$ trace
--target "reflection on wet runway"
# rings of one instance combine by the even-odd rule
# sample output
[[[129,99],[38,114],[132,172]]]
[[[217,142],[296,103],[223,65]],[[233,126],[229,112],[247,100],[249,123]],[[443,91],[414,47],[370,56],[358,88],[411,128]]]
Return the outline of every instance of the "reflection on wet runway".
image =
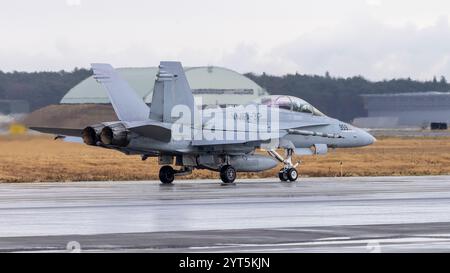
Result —
[[[236,232],[252,234],[247,241],[262,243],[259,234],[280,229],[299,229],[303,231],[313,228],[325,229],[340,236],[341,232],[353,226],[369,227],[375,225],[427,225],[440,222],[440,227],[450,222],[450,176],[428,177],[301,178],[297,183],[283,183],[273,180],[240,180],[233,186],[223,186],[215,180],[189,181],[178,181],[173,185],[162,185],[155,181],[143,182],[90,182],[23,184],[0,184],[0,236],[1,248],[16,247],[5,242],[17,241],[17,247],[25,249],[27,240],[18,237],[33,236],[43,242],[45,238],[58,238],[83,235],[94,238],[108,236],[112,238],[118,234],[145,234],[150,238],[157,233],[171,234],[191,233],[201,237],[203,233],[218,231],[237,236]],[[134,244],[131,240],[125,248],[132,249]],[[355,234],[344,233],[346,237],[353,238]],[[189,246],[180,242],[180,246],[189,250]],[[293,251],[300,249],[290,246]],[[421,233],[428,234],[426,229]]]

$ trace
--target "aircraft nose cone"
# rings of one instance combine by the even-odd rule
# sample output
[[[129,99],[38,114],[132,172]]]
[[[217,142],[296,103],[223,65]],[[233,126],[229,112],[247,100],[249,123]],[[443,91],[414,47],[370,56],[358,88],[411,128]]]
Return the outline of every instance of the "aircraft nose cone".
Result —
[[[370,145],[374,143],[375,141],[376,143],[376,138],[372,136],[372,135],[365,131],[363,131],[363,137],[364,145]]]

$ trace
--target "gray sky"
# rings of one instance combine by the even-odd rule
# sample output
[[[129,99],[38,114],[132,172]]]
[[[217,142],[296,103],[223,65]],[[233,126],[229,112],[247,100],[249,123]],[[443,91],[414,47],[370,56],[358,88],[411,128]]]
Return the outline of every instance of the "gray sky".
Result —
[[[0,0],[0,69],[5,71],[18,70],[23,71],[73,69],[73,67],[89,67],[90,62],[108,62],[116,66],[155,66],[162,60],[181,60],[185,66],[206,65],[216,65],[228,67],[241,72],[249,72],[277,74],[292,73],[323,74],[328,70],[332,75],[343,76],[362,75],[371,79],[378,79],[410,76],[417,79],[431,79],[433,75],[450,77],[450,0],[409,1],[405,0],[346,0],[334,1],[316,0],[312,1],[294,0],[173,0],[169,1],[137,0],[122,1],[108,0]]]

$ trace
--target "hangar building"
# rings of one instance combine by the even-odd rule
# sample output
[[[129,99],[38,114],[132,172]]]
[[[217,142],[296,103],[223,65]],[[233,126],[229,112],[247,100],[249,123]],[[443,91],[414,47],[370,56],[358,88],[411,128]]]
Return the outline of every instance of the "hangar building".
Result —
[[[382,94],[377,94],[363,95],[364,104],[368,112],[368,117],[364,118],[358,118],[353,121],[355,125],[368,128],[381,128],[404,127],[429,127],[431,123],[450,123],[450,92],[431,92],[404,93]]]
[[[234,105],[249,102],[261,96],[267,95],[267,91],[248,78],[237,72],[224,68],[212,66],[206,67],[195,67],[185,68],[186,76],[194,95],[202,98],[202,105]],[[74,87],[62,98],[61,104],[83,104],[87,103],[104,104],[110,103],[104,87],[97,83],[91,76]],[[158,70],[157,66],[147,68],[117,68],[118,72],[146,102],[151,105],[152,93],[156,76]]]

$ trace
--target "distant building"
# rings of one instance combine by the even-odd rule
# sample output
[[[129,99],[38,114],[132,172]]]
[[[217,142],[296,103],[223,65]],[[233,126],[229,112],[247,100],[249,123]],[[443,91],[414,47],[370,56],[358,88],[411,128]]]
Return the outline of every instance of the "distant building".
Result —
[[[431,123],[450,123],[450,92],[431,92],[404,93],[384,94],[377,94],[363,95],[364,103],[368,113],[368,117],[360,118],[355,119],[353,123],[358,126],[369,128],[415,127],[429,127]]]
[[[232,70],[220,67],[209,66],[203,67],[186,67],[185,71],[187,79],[195,97],[202,97],[202,105],[233,105],[246,103],[263,96],[268,95],[267,91],[250,79],[241,74]],[[100,104],[109,104],[109,99],[103,86],[97,83],[91,76],[74,87],[63,97],[60,104],[85,104],[89,103]],[[117,68],[118,72],[144,100],[146,103],[151,104],[154,84],[158,68],[156,67],[149,67],[147,68]]]

